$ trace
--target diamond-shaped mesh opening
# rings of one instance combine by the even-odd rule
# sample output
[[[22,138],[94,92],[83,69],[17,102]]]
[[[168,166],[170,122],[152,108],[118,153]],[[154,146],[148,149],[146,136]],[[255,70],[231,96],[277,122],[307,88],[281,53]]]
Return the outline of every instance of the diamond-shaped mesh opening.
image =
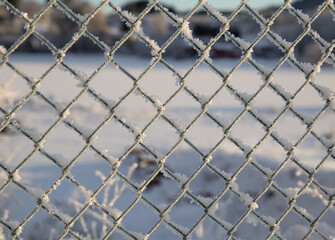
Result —
[[[203,95],[200,95],[208,98],[213,95],[216,91],[221,85],[222,84],[222,80],[220,76],[213,72],[212,72],[210,68],[209,70],[205,63],[201,63],[196,69],[189,74],[186,82],[186,86],[196,93],[200,93]],[[204,90],[202,86],[203,86],[203,85],[205,81],[207,86]],[[206,72],[206,76],[202,73]],[[204,72],[203,68],[207,69]]]
[[[285,211],[288,207],[287,199],[279,192],[272,187],[270,187],[270,188],[266,190],[259,200],[257,201],[258,205],[257,213],[264,217],[263,218],[267,223],[271,225],[269,220],[273,220],[271,222],[275,222]]]
[[[150,230],[156,223],[159,219],[159,216],[150,208],[152,207],[147,206],[143,203],[142,202],[138,202],[122,220],[122,225],[124,226],[132,232],[138,232],[144,234]],[[142,224],[137,222],[136,216],[140,216],[138,215],[145,216],[145,220],[144,218]]]
[[[171,209],[167,214],[169,219],[174,225],[182,227],[183,233],[187,233],[197,222],[203,215],[203,211],[202,207],[196,204],[189,204],[189,200],[187,198],[183,197],[179,199],[179,200]],[[189,213],[190,214],[183,214],[179,207],[186,208]]]
[[[160,102],[164,103],[170,98],[172,94],[178,90],[179,84],[177,84],[177,82],[176,78],[173,74],[172,72],[165,68],[163,64],[159,63],[157,63],[141,80],[139,83],[139,87],[145,92],[151,94],[148,96],[159,97]],[[161,78],[161,76],[164,72],[164,78]]]
[[[253,118],[251,117],[249,113],[245,113],[239,120],[232,128],[230,132],[235,138],[240,140],[247,147],[242,146],[240,146],[246,148],[242,150],[247,154],[250,149],[249,148],[254,146],[261,140],[265,133],[263,126],[257,121]],[[252,136],[247,138],[246,139],[245,135]],[[254,127],[250,128],[250,123]]]
[[[57,112],[34,94],[23,106],[23,107],[16,112],[16,117],[20,125],[28,132],[36,132],[43,133],[47,131],[54,123],[58,119]],[[43,111],[49,113],[45,115],[40,115],[38,112]],[[27,111],[35,114],[32,114],[27,117]]]
[[[211,148],[212,146],[216,146],[214,145],[222,139],[223,133],[216,123],[215,123],[207,116],[201,116],[197,121],[188,131],[186,135],[187,138],[192,139],[192,143],[199,149],[205,152],[208,152]],[[203,131],[201,135],[203,135],[201,137],[197,134]],[[205,137],[209,135],[212,137]]]
[[[270,29],[274,32],[278,34],[284,39],[289,42],[291,42],[295,40],[303,31],[303,27],[298,21],[297,17],[290,13],[289,9],[285,9],[275,20],[273,24]],[[282,26],[288,24],[286,23],[290,23],[284,30]]]
[[[51,159],[45,156],[40,153],[35,153],[28,161],[24,163],[24,165],[20,167],[19,173],[22,177],[20,183],[33,191],[38,192],[46,192],[54,183],[61,175],[61,169],[53,160],[59,161],[60,157],[59,155],[51,155]],[[44,164],[38,164],[42,162]]]
[[[64,226],[61,222],[60,223],[56,217],[49,215],[49,214],[45,209],[41,208],[33,215],[33,216],[25,226],[24,226],[21,237],[29,239],[45,239],[58,237],[64,230]],[[51,229],[46,234],[44,226],[47,226]]]
[[[295,144],[302,136],[306,131],[306,127],[302,125],[300,121],[294,116],[291,113],[287,112],[279,119],[273,129],[277,132],[279,133],[280,131],[280,137],[288,141],[288,144],[295,145]],[[290,126],[294,126],[295,131],[296,129],[296,134],[293,136],[286,126],[289,124]]]
[[[31,92],[31,90],[27,84],[26,85],[27,81],[17,74],[9,70],[9,72],[5,71],[9,69],[5,69],[4,77],[8,76],[8,78],[0,80],[1,92],[0,103],[0,107],[4,110],[8,112],[12,111],[15,107],[19,105],[22,100]]]
[[[53,98],[53,100],[59,104],[66,106],[78,93],[79,95],[80,90],[77,86],[79,82],[72,74],[61,67],[55,69],[51,72],[44,78],[40,87],[38,91],[47,97]],[[66,85],[66,88],[62,88],[61,85]]]
[[[280,227],[281,231],[285,237],[289,239],[300,238],[304,238],[308,232],[309,230],[309,222],[294,211],[290,211],[286,216],[280,223]],[[294,221],[296,223],[295,225],[289,224],[290,221]],[[315,238],[319,240],[319,237]]]
[[[0,133],[1,140],[0,148],[1,164],[2,164],[12,170],[13,170],[32,152],[34,147],[34,143],[31,140],[15,131],[11,128],[10,127],[7,131],[5,127],[4,131]],[[5,132],[10,132],[8,133]]]
[[[66,160],[64,164],[68,163],[77,156],[77,155],[83,148],[85,144],[84,139],[76,132],[70,129],[65,123],[62,122],[57,125],[53,129],[46,137],[44,147],[47,152],[51,154],[61,154],[63,159]],[[57,141],[61,141],[61,143],[55,147],[55,142],[59,142]],[[82,134],[86,136],[89,134],[83,131]],[[38,140],[42,133],[36,135]],[[75,146],[72,145],[75,144]]]
[[[299,61],[310,63],[315,63],[319,61],[321,57],[322,53],[322,52],[319,45],[309,36],[306,36],[296,45],[295,50],[295,55]],[[304,49],[306,46],[307,44],[308,50],[309,51],[304,50]]]
[[[7,10],[5,6],[0,6],[0,10],[2,18],[1,19],[1,31],[2,33],[0,38],[0,42],[4,47],[9,48],[11,47],[13,42],[18,41],[19,37],[25,32],[22,30],[25,23],[25,21],[19,17],[8,11]]]
[[[167,239],[171,239],[175,238],[179,236],[179,234],[177,234],[173,231],[171,231],[171,227],[168,227],[170,226],[164,223],[161,223],[149,237],[149,239],[165,238],[166,237]]]
[[[192,192],[193,193],[198,196],[206,198],[211,198],[212,200],[217,196],[224,190],[226,182],[223,177],[219,175],[208,167],[204,167],[196,176],[191,182],[189,187]],[[207,186],[206,188],[203,186]]]
[[[14,229],[18,228],[19,226],[29,214],[33,211],[36,206],[35,200],[25,191],[14,183],[10,182],[1,192],[1,199],[0,203],[1,209],[1,216],[6,217],[1,219],[6,222]],[[11,199],[12,194],[16,194],[14,195],[18,197],[15,199]]]
[[[125,127],[114,119],[111,119],[108,123],[103,126],[101,130],[97,133],[98,138],[95,140],[94,145],[98,147],[100,149],[104,151],[106,151],[112,156],[117,158],[123,155],[123,154],[129,147],[134,141],[134,134],[133,134]],[[120,140],[123,139],[122,141]]]
[[[79,31],[79,24],[69,17],[72,16],[59,8],[54,7],[46,13],[50,16],[46,16],[50,19],[50,25],[45,25],[45,22],[40,19],[36,22],[37,26],[40,22],[40,29],[35,30],[44,36],[48,41],[52,43],[55,47],[60,48],[64,47],[72,38],[75,33]],[[45,33],[44,31],[45,28]]]
[[[93,150],[88,150],[79,158],[70,170],[71,174],[76,180],[79,184],[83,186],[87,189],[93,192],[103,183],[102,175],[107,176],[111,172],[112,168],[108,162],[97,154],[98,153],[91,151]],[[87,179],[87,175],[91,176],[90,179]]]
[[[319,16],[311,25],[312,29],[318,29],[317,31],[322,38],[329,42],[333,40],[335,36],[333,35],[328,35],[327,32],[327,27],[333,28],[335,25],[335,21],[329,16],[332,16],[332,12],[328,9],[325,9]]]

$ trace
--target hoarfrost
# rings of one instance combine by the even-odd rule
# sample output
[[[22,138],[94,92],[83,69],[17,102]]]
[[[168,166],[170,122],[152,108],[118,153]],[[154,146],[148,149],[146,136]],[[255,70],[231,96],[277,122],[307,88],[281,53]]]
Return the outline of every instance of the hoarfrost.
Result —
[[[226,228],[230,230],[231,228],[232,230],[233,226],[230,222],[225,221],[224,219],[220,219],[220,220]]]
[[[246,219],[246,222],[253,225],[255,228],[257,225],[260,221],[260,220],[257,216],[253,214],[249,214]]]
[[[299,190],[298,188],[284,188],[286,189],[281,189],[284,194],[285,194],[288,199],[293,199],[296,195]]]
[[[56,154],[51,154],[51,157],[55,160],[58,165],[59,163],[59,167],[60,165],[62,169],[65,169],[66,168],[68,164],[68,160],[66,159],[65,158],[62,154],[58,154],[58,153]]]
[[[158,54],[161,49],[155,40],[149,40],[147,41],[152,50],[151,51],[152,56],[154,56],[158,55]]]
[[[124,9],[121,13],[127,20],[125,22],[127,26],[131,28],[132,27],[134,28],[135,32],[140,32],[141,30],[141,23],[142,25],[141,21],[137,20],[136,16],[135,16],[131,13],[125,10]]]
[[[92,192],[83,186],[81,185],[78,186],[78,187],[80,191],[83,195],[86,201],[89,202],[91,198]]]
[[[119,164],[120,163],[117,158],[116,158],[112,156],[108,153],[108,150],[104,149],[106,150],[102,150],[100,153],[104,158],[108,159],[109,163],[113,165],[115,164]]]
[[[307,76],[309,74],[314,70],[314,67],[311,63],[301,62],[300,61],[299,66]]]
[[[250,47],[250,43],[246,41],[245,40],[238,37],[237,36],[234,40],[237,42],[238,46],[240,49],[245,51]]]
[[[182,122],[176,119],[175,119],[172,117],[167,116],[167,117],[173,124],[173,125],[176,129],[176,133],[179,134],[183,134],[185,132],[186,128],[185,124]],[[165,115],[166,117],[166,114]]]
[[[7,220],[9,219],[5,220],[3,221],[5,221],[7,225],[9,225],[12,230],[16,230],[16,234],[15,234],[16,236],[20,235],[23,229],[22,230],[22,226],[19,227],[20,223],[18,221],[12,220]]]
[[[17,170],[11,175],[13,176],[13,180],[17,182],[21,180],[21,177],[19,173],[19,170]]]
[[[240,193],[240,198],[243,202],[244,200],[245,205],[249,207],[253,210],[257,209],[258,207],[258,205],[255,201],[254,203],[252,198],[249,194],[245,193],[241,193],[240,191],[239,195]]]
[[[108,106],[106,106],[108,110],[110,110],[114,108],[116,106],[117,102],[115,100],[109,99],[104,96],[101,94],[96,94],[98,102],[100,100],[102,100],[106,105]]]
[[[249,102],[253,97],[253,95],[246,92],[240,92],[238,93],[242,99],[245,103],[249,103]]]
[[[7,49],[2,45],[0,45],[0,52],[3,56],[7,51]]]
[[[29,135],[31,138],[35,143],[35,147],[37,147],[37,146],[41,148],[43,148],[44,147],[45,139],[43,139],[41,140],[42,137],[41,134],[35,131],[31,131],[33,132],[29,132]]]
[[[199,93],[197,93],[195,94],[200,104],[203,106],[207,104],[211,105],[212,103],[213,102],[208,100],[211,99],[207,96]]]
[[[72,220],[71,216],[60,211],[59,209],[49,202],[44,204],[45,208],[52,214],[57,216],[66,224],[67,224]]]
[[[95,130],[85,127],[87,128],[79,127],[77,126],[76,128],[80,131],[81,135],[86,142],[91,142],[96,140],[97,138],[97,136],[93,138],[91,136],[94,131]]]
[[[320,94],[324,99],[324,100],[328,101],[326,100],[332,100],[335,96],[335,92],[328,88],[320,85],[314,84],[317,88],[319,90]]]
[[[279,94],[283,96],[287,101],[291,99],[292,97],[291,93],[290,93],[284,89],[281,85],[274,83],[272,83],[272,86],[275,88],[273,89],[276,94]]]
[[[211,4],[206,3],[204,6],[208,12],[210,12],[217,20],[223,24],[225,24],[227,22],[227,18],[223,16],[220,12],[210,5]]]
[[[268,216],[262,216],[262,217],[267,223],[268,224],[273,227],[276,225],[276,219],[272,217]]]
[[[300,23],[304,25],[309,23],[310,21],[310,19],[308,15],[304,13],[299,9],[296,9],[295,13],[298,15],[298,19],[297,19]]]
[[[264,81],[266,77],[271,74],[272,70],[271,70],[268,68],[260,64],[256,64],[259,71],[256,73],[259,74],[263,79]]]
[[[116,208],[112,208],[108,210],[109,215],[111,215],[114,219],[118,219],[122,214],[122,211]]]
[[[248,155],[252,150],[253,149],[249,146],[248,146],[245,144],[240,140],[236,138],[234,139],[237,144],[238,144],[241,149],[242,150],[243,150],[244,155]]]
[[[302,123],[303,121],[303,123],[308,125],[312,123],[314,121],[314,117],[310,114],[306,114],[302,112],[298,114],[300,114],[300,115],[303,119]]]
[[[181,26],[181,31],[184,35],[186,38],[191,39],[192,37],[192,31],[189,26],[189,22],[188,21],[184,21]]]
[[[284,39],[278,34],[274,32],[271,32],[271,33],[273,37],[269,37],[269,40],[275,45],[284,51],[286,51],[291,47],[292,43],[287,41]],[[295,59],[293,53],[292,54],[293,49],[291,49],[290,57],[294,59]]]
[[[160,212],[166,211],[164,210],[169,206],[166,204],[160,204],[156,205],[156,206]]]
[[[204,196],[197,195],[196,197],[205,207],[209,207],[215,199],[207,197],[202,197]]]
[[[265,176],[264,176],[266,181],[268,180],[268,176],[269,178],[273,173],[272,169],[271,169],[267,167],[265,167],[256,161],[257,160],[252,159],[251,161],[267,175]]]
[[[186,176],[186,175],[178,173],[175,173],[173,174],[178,181],[181,187],[182,186],[190,179]]]
[[[183,23],[183,18],[180,17],[171,12],[169,12],[169,10],[165,7],[161,7],[163,10],[163,12],[162,12],[165,19],[166,20],[170,23],[176,27],[179,27],[177,26]],[[160,11],[161,11],[160,6],[159,8],[156,4],[155,6],[155,10]],[[165,13],[168,13],[170,16],[169,16]],[[170,18],[171,15],[172,19]],[[171,20],[174,19],[175,21]]]
[[[283,147],[286,151],[290,151],[293,147],[292,143],[291,143],[287,140],[281,137],[276,131],[272,131],[272,134],[278,141]]]
[[[45,194],[43,190],[38,188],[36,188],[30,187],[32,188],[27,189],[29,193],[36,201],[40,199],[41,199],[43,204],[45,204],[49,202],[49,197],[47,195],[43,195]]]
[[[323,187],[326,191],[328,194],[332,196],[333,195],[335,195],[335,188]]]
[[[66,109],[67,105],[66,104],[54,102],[54,103],[56,110],[57,111],[59,116],[64,119],[70,114],[70,109],[68,109],[70,108]]]
[[[134,232],[130,231],[130,232],[136,239],[140,240],[144,240],[148,238],[148,236],[143,234],[144,233],[138,232]]]
[[[149,97],[153,100],[155,106],[160,110],[164,110],[164,106],[160,99],[159,98],[155,96],[154,96]]]
[[[223,176],[226,180],[231,178],[232,176],[232,174],[230,173],[228,173],[223,170],[222,170],[215,166],[212,166],[217,172]]]
[[[219,206],[217,202],[215,203],[211,206],[208,208],[208,213],[210,214],[214,214],[219,208]]]
[[[56,1],[54,5],[57,9],[64,13],[69,19],[75,22],[78,22],[77,16],[79,16],[73,12],[70,8],[66,7],[66,10],[64,10],[61,4],[60,5],[58,1]]]
[[[309,218],[307,219],[311,222],[313,222],[315,218],[307,211],[308,210],[304,208],[299,206],[297,204],[293,207],[296,209],[301,213],[302,213],[305,218]]]
[[[143,140],[146,135],[143,133],[142,132],[141,128],[140,128],[137,126],[131,123],[128,123],[129,127],[129,130],[133,133],[136,138],[140,138],[138,140],[141,142],[143,142]]]
[[[180,236],[180,232],[184,235],[186,235],[189,231],[189,229],[181,225],[171,222],[170,223],[175,227],[169,226],[171,225],[166,223],[165,226],[172,231],[175,235]]]

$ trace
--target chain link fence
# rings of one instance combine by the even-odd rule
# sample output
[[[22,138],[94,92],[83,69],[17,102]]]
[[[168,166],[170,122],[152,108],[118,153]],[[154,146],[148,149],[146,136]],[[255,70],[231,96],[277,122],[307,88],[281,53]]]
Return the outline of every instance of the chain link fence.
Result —
[[[13,185],[30,196],[36,204],[19,222],[11,220],[11,213],[0,208],[0,239],[21,239],[24,231],[33,220],[35,215],[41,210],[51,216],[53,222],[44,229],[47,239],[137,239],[158,239],[156,234],[163,225],[177,239],[201,238],[212,239],[245,239],[239,236],[252,235],[243,225],[261,225],[265,230],[264,239],[289,239],[281,230],[283,222],[293,214],[307,223],[308,230],[300,231],[300,239],[331,239],[332,235],[325,232],[322,219],[327,215],[334,217],[334,188],[326,186],[314,177],[326,162],[333,162],[335,158],[334,141],[321,136],[313,129],[327,111],[334,116],[334,91],[317,84],[313,80],[325,62],[334,66],[335,60],[334,47],[335,41],[327,42],[311,26],[325,9],[335,17],[335,7],[333,1],[325,0],[310,17],[291,6],[291,1],[287,0],[268,18],[263,17],[259,12],[248,5],[248,1],[241,1],[227,18],[204,0],[199,0],[183,18],[166,8],[157,0],[152,0],[137,17],[108,0],[101,1],[95,9],[84,16],[75,13],[61,0],[50,0],[32,19],[12,5],[9,1],[1,0],[0,4],[10,13],[19,17],[25,24],[24,34],[8,49],[0,48],[1,58],[0,68],[6,66],[26,81],[30,90],[9,110],[0,105],[1,116],[0,133],[9,128],[14,129],[16,133],[27,138],[34,147],[15,167],[8,167],[4,159],[0,159],[1,174],[0,193],[5,200],[7,189]],[[45,45],[55,57],[54,63],[39,79],[32,79],[10,61],[10,57],[30,36],[34,36]],[[37,30],[35,25],[51,8],[56,8],[78,25],[79,29],[63,48],[58,48]],[[89,76],[84,75],[63,60],[71,47],[84,36],[98,46],[105,54],[105,61]],[[89,22],[105,6],[116,12],[130,30],[111,48],[86,28]],[[59,66],[78,79],[80,90],[65,107],[38,90],[44,79]],[[117,101],[109,101],[108,97],[97,93],[91,85],[95,78],[108,64],[112,64],[132,80],[133,87]],[[61,174],[45,191],[23,184],[24,176],[18,172],[38,153],[59,167]],[[49,128],[40,135],[25,129],[24,120],[17,121],[15,115],[32,97],[37,97],[57,114],[57,118]],[[66,162],[47,151],[44,147],[47,137],[62,123],[84,140],[85,144],[72,160]],[[114,56],[118,49],[134,36],[150,47],[152,57],[150,65],[138,76],[134,76],[127,68],[119,64]],[[101,183],[92,191],[83,186],[69,171],[89,149],[112,168],[107,175],[100,174]],[[76,122],[67,119],[72,108],[86,93],[109,111],[99,126],[89,131],[80,128]],[[164,102],[142,89],[139,82],[159,63],[177,78],[179,88]],[[133,134],[133,141],[120,157],[114,158],[95,144],[96,137],[112,119],[120,126]],[[154,106],[156,113],[142,129],[120,116],[117,111],[127,98],[135,94]],[[183,75],[164,58],[164,52],[180,36],[198,52],[197,60]],[[211,96],[201,96],[186,84],[189,75],[201,64],[205,64],[221,78],[221,84]],[[224,132],[222,138],[206,152],[199,148],[186,133],[204,116]],[[201,109],[187,126],[183,126],[163,112],[181,92],[190,95],[194,101],[200,105]],[[175,32],[161,46],[142,30],[142,20],[151,11],[158,11],[175,28]],[[242,55],[230,71],[224,74],[210,57],[211,47],[223,37],[241,50]],[[164,154],[145,143],[146,132],[158,121],[163,121],[178,133],[178,140]],[[227,91],[241,103],[243,109],[231,123],[223,123],[208,107],[223,90]],[[253,95],[242,93],[229,82],[232,76],[245,61],[262,77],[263,83]],[[205,11],[208,16],[221,25],[220,32],[205,44],[193,35],[188,21],[200,9]],[[187,176],[176,171],[166,163],[181,144],[185,144],[201,158],[201,163]],[[267,88],[273,90],[285,103],[285,107],[270,121],[252,107],[253,101]],[[219,168],[213,163],[213,156],[223,143],[229,141],[243,153],[243,160],[230,174]],[[304,75],[306,81],[291,95],[280,86],[272,82],[273,76],[282,65],[287,62]],[[247,114],[266,130],[254,146],[248,146],[232,134],[231,130]],[[248,42],[230,32],[230,23],[242,11],[253,17],[261,29],[254,42]],[[281,13],[287,10],[297,19],[303,30],[294,41],[288,42],[270,28]],[[258,148],[269,139],[282,147],[286,155],[275,169],[269,169],[253,159]],[[253,49],[263,38],[268,38],[284,55],[272,69],[265,67],[252,57]],[[308,85],[320,95],[324,104],[317,114],[311,116],[302,114],[291,104]],[[326,153],[313,168],[308,167],[293,153],[309,136],[326,149]],[[157,204],[144,193],[151,184],[166,178],[178,185],[178,192],[165,204]],[[52,195],[66,180],[85,197],[84,201],[69,200],[76,211],[69,213],[51,201]],[[306,129],[296,142],[290,143],[273,130],[287,112],[300,121]],[[323,52],[317,64],[301,63],[295,58],[294,49],[305,36],[311,37]],[[222,188],[214,195],[207,197],[193,192],[189,187],[203,171],[208,171],[221,181]],[[307,176],[294,191],[289,191],[275,180],[287,164],[292,164]],[[185,227],[170,218],[170,212],[186,198],[187,206],[194,205],[201,209],[201,214]],[[250,194],[238,188],[237,179],[247,167],[266,179],[256,194]],[[140,204],[155,216],[146,229],[133,230],[124,224],[133,209]],[[269,217],[261,211],[261,198],[276,193],[286,205],[276,217]],[[133,182],[132,177],[139,165],[130,166],[125,174],[120,169],[131,157],[135,157],[139,164],[146,164],[154,167],[140,184]],[[322,195],[322,207],[311,216],[310,210],[300,207],[297,201],[312,188],[315,195]],[[223,220],[227,210],[222,201],[228,197],[245,204],[235,221]],[[116,209],[114,204],[119,199],[132,199],[123,210]],[[112,190],[112,200],[100,201],[98,196]],[[205,237],[202,233],[205,221],[210,221],[213,232],[207,232]],[[326,220],[328,228],[334,233],[335,224]],[[134,193],[135,197],[120,197],[127,191]],[[52,227],[52,223],[61,225],[61,230]],[[9,199],[15,199],[14,193],[9,193]],[[120,233],[119,238],[114,236],[115,232]],[[136,221],[149,221],[144,218]]]

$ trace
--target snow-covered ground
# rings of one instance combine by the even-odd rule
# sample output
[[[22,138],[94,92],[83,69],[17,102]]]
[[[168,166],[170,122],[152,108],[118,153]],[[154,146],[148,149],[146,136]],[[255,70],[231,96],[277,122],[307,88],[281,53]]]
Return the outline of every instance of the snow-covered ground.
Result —
[[[213,100],[207,109],[208,115],[202,115],[186,133],[185,138],[166,160],[165,167],[176,179],[167,178],[165,170],[143,191],[142,197],[124,217],[120,225],[135,237],[144,237],[160,219],[158,211],[164,212],[164,220],[148,239],[181,239],[181,235],[173,227],[178,227],[183,235],[193,230],[190,235],[195,239],[224,239],[228,233],[218,222],[228,229],[235,225],[249,210],[249,204],[252,211],[238,226],[232,235],[237,239],[265,239],[269,234],[271,225],[275,228],[275,235],[270,239],[302,239],[309,231],[311,223],[317,219],[316,229],[309,239],[330,239],[335,236],[335,207],[332,201],[335,191],[335,168],[334,155],[335,123],[334,102],[314,121],[327,103],[311,85],[307,85],[292,102],[292,108],[307,121],[313,122],[312,131],[293,151],[288,161],[281,166],[288,156],[288,152],[270,135],[258,146],[258,142],[267,134],[261,123],[250,114],[256,112],[264,122],[272,123],[286,106],[286,102],[267,86],[259,95],[249,109],[229,131],[229,136],[214,151],[209,166],[204,166],[187,187],[187,192],[174,203],[175,198],[180,194],[184,181],[195,173],[204,161],[201,155],[206,156],[224,137],[224,131],[209,115],[228,128],[245,108],[241,103],[224,88]],[[62,175],[62,170],[42,153],[48,153],[64,167],[72,161],[85,146],[85,139],[61,121],[46,137],[41,152],[37,152],[23,164],[14,178],[29,190],[30,195],[11,182],[0,192],[0,219],[9,225],[21,224],[36,207],[35,197],[48,190]],[[87,200],[87,193],[68,180],[72,178],[93,193],[112,171],[112,166],[89,147],[76,161],[69,171],[68,176],[49,194],[49,201],[42,202],[46,208],[52,210],[66,222],[76,215]],[[135,127],[135,135],[114,118],[101,128],[92,144],[94,148],[118,160],[134,143],[138,128],[144,129],[157,113],[157,106],[149,102],[140,94],[134,93],[121,103],[116,112],[116,116]],[[39,97],[34,96],[16,112],[15,118],[23,129],[31,136],[41,137],[58,118],[58,112]],[[57,67],[42,80],[39,92],[58,106],[66,106],[83,89],[80,81],[63,68]],[[108,116],[109,112],[86,92],[72,106],[65,120],[86,134],[92,133]],[[96,197],[96,201],[117,218],[139,197],[130,185],[115,175]],[[133,86],[134,81],[112,65],[108,65],[93,78],[89,85],[97,93],[114,103],[126,94]],[[20,133],[11,130],[0,134],[0,163],[13,171],[34,149],[34,145],[30,139]],[[139,87],[149,95],[158,98],[164,104],[180,86],[174,74],[161,64],[157,64],[139,81]],[[144,152],[140,145],[122,161],[118,171],[126,177],[138,188],[158,167],[152,156]],[[180,139],[180,133],[160,116],[145,132],[142,144],[155,151],[158,156],[165,156]],[[64,229],[64,224],[40,208],[25,225],[20,236],[25,239],[56,239]],[[164,115],[182,129],[187,127],[202,110],[202,105],[185,91],[181,91],[164,109]],[[0,78],[0,106],[8,112],[30,91],[25,81],[6,66],[2,66]],[[90,239],[99,239],[113,227],[113,220],[96,207],[89,207],[71,229]],[[310,129],[288,109],[271,129],[287,149],[298,142]],[[186,79],[186,86],[206,100],[222,85],[222,79],[205,65],[201,63]],[[56,62],[52,56],[36,55],[14,55],[9,58],[10,63],[32,78],[39,78]],[[263,82],[262,77],[248,64],[244,63],[232,74],[229,84],[239,92],[255,94]],[[274,73],[272,82],[280,85],[293,96],[305,80],[304,74],[285,63]],[[80,73],[90,76],[104,62],[104,56],[92,55],[66,55],[64,62]],[[116,56],[116,61],[137,79],[150,64],[151,60]],[[325,66],[315,77],[313,82],[335,93],[334,70]],[[165,60],[181,73],[185,74],[194,61]],[[222,71],[229,72],[238,60],[214,60],[213,64]],[[230,188],[226,189],[227,183],[223,177],[230,178],[246,160],[246,153],[257,145],[251,155],[251,159],[231,182]],[[271,69],[279,62],[259,59],[257,62]],[[223,196],[210,207],[202,222],[196,223],[205,215],[204,206],[208,206],[223,192]],[[0,223],[0,237],[9,238],[9,230]],[[122,230],[118,228],[109,239],[123,239]],[[0,188],[7,179],[7,173],[0,168]],[[290,209],[290,199],[298,194],[294,209]],[[278,225],[274,225],[288,209],[288,212]],[[172,203],[173,207],[165,213],[165,208]],[[201,203],[189,199],[194,195]],[[239,144],[245,151],[240,150],[233,141]],[[268,190],[267,183],[273,183]],[[251,203],[257,197],[256,205]]]

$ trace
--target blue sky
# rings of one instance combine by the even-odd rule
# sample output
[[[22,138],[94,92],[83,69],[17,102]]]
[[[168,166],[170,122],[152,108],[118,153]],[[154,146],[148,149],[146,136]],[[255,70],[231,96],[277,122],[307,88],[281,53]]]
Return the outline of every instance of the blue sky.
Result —
[[[170,6],[175,7],[176,9],[184,11],[189,9],[193,6],[199,1],[197,0],[159,0],[159,2],[163,3]],[[231,10],[235,8],[240,2],[240,0],[207,0],[207,2],[211,4],[213,6],[221,10]],[[251,6],[255,8],[262,8],[264,7],[283,4],[284,0],[249,0],[248,3]],[[112,0],[112,2],[118,5],[122,5],[126,3],[127,2],[131,2],[138,1],[140,0]],[[97,2],[100,0],[89,0],[89,1],[93,2]]]

